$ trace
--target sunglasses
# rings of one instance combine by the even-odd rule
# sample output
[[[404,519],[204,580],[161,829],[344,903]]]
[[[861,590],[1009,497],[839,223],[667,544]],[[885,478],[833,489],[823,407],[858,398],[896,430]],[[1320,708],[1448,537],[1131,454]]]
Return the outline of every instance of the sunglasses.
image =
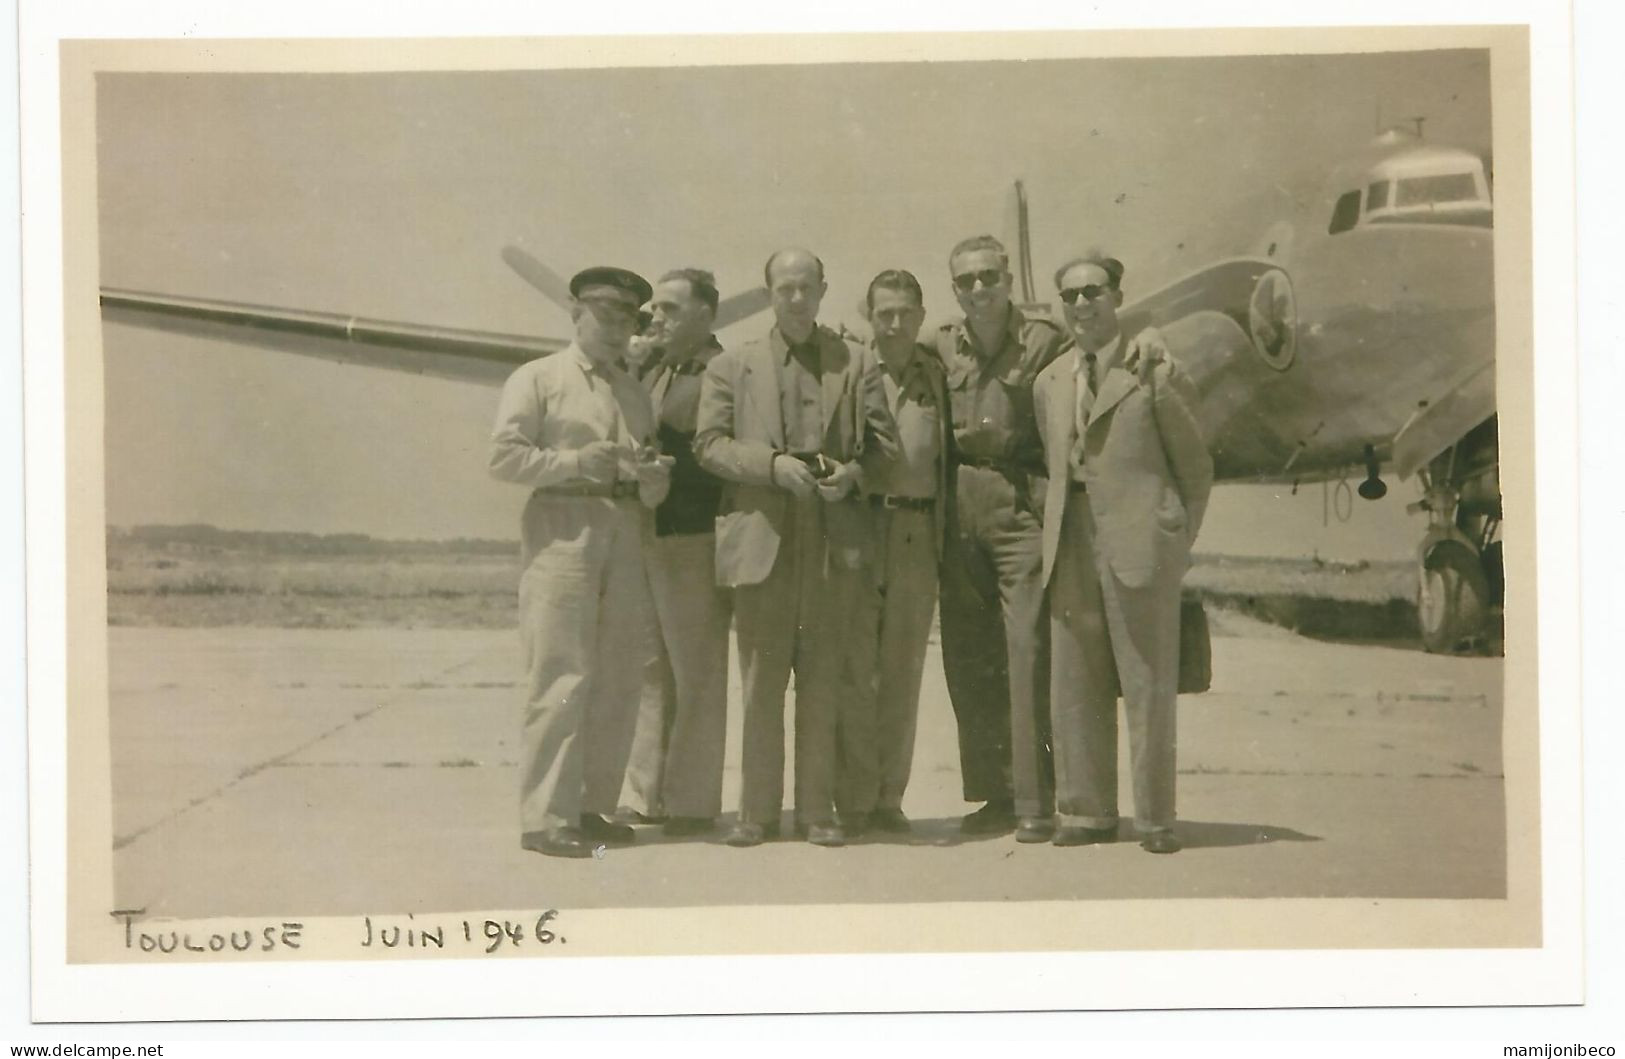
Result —
[[[1068,305],[1075,305],[1080,298],[1091,303],[1116,289],[1112,285],[1088,284],[1081,287],[1062,289],[1059,294],[1062,301]]]
[[[991,288],[999,285],[1004,279],[1004,271],[997,269],[985,269],[975,272],[962,274],[954,276],[954,284],[959,290],[967,293],[975,289],[978,280],[984,288]]]

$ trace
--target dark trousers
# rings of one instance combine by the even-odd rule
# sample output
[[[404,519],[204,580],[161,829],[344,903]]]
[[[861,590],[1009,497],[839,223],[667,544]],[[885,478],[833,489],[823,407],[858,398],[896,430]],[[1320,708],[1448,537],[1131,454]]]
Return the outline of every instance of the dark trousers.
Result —
[[[941,580],[940,616],[945,674],[958,725],[964,796],[968,802],[1013,798],[1019,815],[1048,815],[1053,811],[1054,785],[1050,747],[1048,618],[1042,581],[1041,523],[1027,500],[1028,492],[997,471],[963,466],[957,470],[957,516],[950,528]]]

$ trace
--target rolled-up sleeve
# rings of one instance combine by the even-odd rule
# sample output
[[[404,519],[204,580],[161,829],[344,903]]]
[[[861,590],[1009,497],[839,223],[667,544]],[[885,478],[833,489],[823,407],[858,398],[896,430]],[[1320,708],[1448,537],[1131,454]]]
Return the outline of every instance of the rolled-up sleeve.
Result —
[[[545,444],[545,424],[549,409],[549,394],[543,377],[527,366],[515,372],[505,383],[499,403],[490,445],[489,472],[495,479],[535,488],[567,482],[581,477],[577,450],[552,448]]]

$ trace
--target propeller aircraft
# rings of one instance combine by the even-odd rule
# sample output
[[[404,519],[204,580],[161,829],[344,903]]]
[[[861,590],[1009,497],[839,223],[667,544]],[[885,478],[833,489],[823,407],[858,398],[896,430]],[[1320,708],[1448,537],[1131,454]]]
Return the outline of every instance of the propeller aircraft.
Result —
[[[1154,324],[1203,396],[1200,411],[1220,482],[1293,483],[1333,480],[1363,468],[1360,496],[1375,502],[1387,494],[1383,468],[1420,482],[1421,499],[1409,507],[1428,516],[1418,553],[1419,615],[1425,648],[1451,651],[1482,636],[1500,592],[1500,502],[1494,381],[1495,313],[1493,283],[1491,169],[1486,155],[1422,142],[1419,136],[1392,130],[1332,172],[1324,186],[1301,192],[1281,190],[1256,245],[1228,248],[1212,261],[1126,304],[1119,314],[1126,332]],[[499,385],[519,364],[565,347],[567,340],[444,328],[103,287],[100,300],[105,321],[450,379]],[[1015,301],[1048,313],[1035,296],[1026,189],[1017,181],[1010,208]],[[559,306],[569,305],[568,283],[528,252],[508,245],[501,257],[520,278]],[[722,299],[716,329],[760,313],[770,302],[765,288],[752,288]]]

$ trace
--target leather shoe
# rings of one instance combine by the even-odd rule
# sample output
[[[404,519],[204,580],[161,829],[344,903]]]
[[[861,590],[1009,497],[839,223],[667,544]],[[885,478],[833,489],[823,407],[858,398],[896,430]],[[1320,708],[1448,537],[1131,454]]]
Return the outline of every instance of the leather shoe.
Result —
[[[961,821],[961,832],[969,834],[995,834],[1009,832],[1015,825],[1013,801],[1006,799],[991,800],[981,808],[963,817]]]
[[[807,840],[811,844],[824,847],[839,847],[844,845],[846,841],[846,835],[841,826],[835,823],[814,823],[809,826]]]
[[[613,823],[626,826],[663,824],[667,821],[667,816],[646,814],[628,806],[620,806],[610,819]]]
[[[523,833],[520,846],[525,850],[555,857],[576,858],[587,858],[592,856],[592,848],[578,828],[564,826],[546,830]]]
[[[724,838],[724,843],[730,846],[741,848],[756,846],[764,842],[778,839],[780,835],[779,823],[760,824],[742,821],[733,825]]]
[[[607,845],[624,846],[633,844],[635,837],[633,829],[627,825],[611,823],[598,814],[584,813],[580,817],[581,833],[588,841]]]
[[[1116,841],[1117,834],[1116,828],[1096,828],[1069,825],[1058,827],[1053,840],[1054,846],[1069,847],[1111,843]]]
[[[837,825],[848,839],[858,839],[863,837],[867,832],[870,825],[870,812],[860,814],[841,814]]]
[[[911,823],[901,809],[881,807],[874,810],[871,814],[869,820],[870,826],[881,832],[894,833],[907,833],[911,831]]]
[[[1171,854],[1179,851],[1183,846],[1171,829],[1159,829],[1147,833],[1140,842],[1141,847],[1148,852],[1159,854]]]
[[[709,833],[714,828],[714,820],[709,817],[693,817],[673,816],[666,820],[663,827],[663,835],[670,837],[691,837]]]
[[[1018,843],[1048,843],[1055,833],[1056,829],[1053,817],[1034,816],[1021,818],[1016,825],[1015,838]]]

